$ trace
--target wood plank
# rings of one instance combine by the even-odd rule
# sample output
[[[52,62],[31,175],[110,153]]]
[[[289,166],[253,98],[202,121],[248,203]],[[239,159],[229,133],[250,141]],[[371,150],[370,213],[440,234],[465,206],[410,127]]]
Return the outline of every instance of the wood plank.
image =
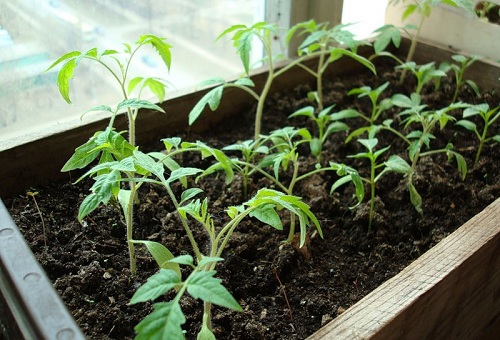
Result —
[[[500,200],[498,199],[403,270],[310,337],[309,340],[330,339],[449,339],[455,338],[468,339],[484,339],[493,335],[500,318]]]

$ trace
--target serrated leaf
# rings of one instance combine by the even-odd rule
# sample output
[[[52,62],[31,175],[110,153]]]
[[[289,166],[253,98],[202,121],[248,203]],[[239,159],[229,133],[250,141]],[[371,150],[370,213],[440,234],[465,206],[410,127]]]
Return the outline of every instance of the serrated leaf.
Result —
[[[198,188],[192,188],[185,190],[181,195],[181,199],[179,203],[180,204],[181,204],[193,198],[200,193],[204,192],[203,191],[202,189]]]
[[[73,51],[65,54],[59,58],[48,67],[44,72],[46,72],[62,62],[68,59],[74,58],[79,56],[82,53],[79,51]]]
[[[117,111],[130,108],[131,109],[146,109],[155,110],[161,112],[165,112],[162,108],[155,104],[149,101],[141,99],[133,98],[129,99],[127,99],[121,102],[117,107]]]
[[[133,152],[135,160],[135,164],[140,167],[156,176],[156,177],[162,181],[166,180],[165,179],[164,174],[164,169],[162,163],[155,161],[155,159],[148,155],[143,153],[137,150]]]
[[[176,180],[180,179],[184,177],[195,175],[201,172],[203,172],[201,169],[188,167],[182,167],[182,168],[172,171],[170,175],[166,181],[169,184]]]
[[[129,82],[127,91],[129,95],[141,82],[142,82],[144,78],[142,77],[136,77],[132,79]]]
[[[185,317],[178,302],[174,300],[169,302],[161,303],[157,303],[153,305],[154,311],[143,319],[140,323],[136,325],[134,329],[137,333],[135,340],[184,340],[185,338],[181,327],[186,321]]]
[[[246,77],[245,77],[237,79],[234,83],[236,84],[245,86],[250,87],[254,87],[255,85],[253,81],[250,78]]]
[[[69,82],[73,77],[74,73],[74,69],[76,65],[75,59],[71,59],[66,63],[65,63],[58,73],[57,80],[57,84],[59,91],[61,95],[67,103],[71,103],[69,95],[70,87]]]
[[[213,278],[217,271],[199,271],[191,275],[187,289],[188,293],[196,299],[200,299],[206,302],[209,302],[224,307],[238,311],[242,311],[243,309],[229,292],[221,283],[221,279]]]
[[[148,280],[136,291],[131,299],[130,304],[132,304],[154,300],[160,296],[166,293],[181,283],[178,273],[172,270],[166,269],[160,269],[160,271],[148,278]]]
[[[76,148],[74,154],[70,158],[64,165],[61,170],[63,172],[70,171],[76,169],[82,169],[93,161],[99,156],[100,152],[99,150],[94,150],[96,146],[97,135],[103,132],[97,132],[94,136],[89,139],[86,143]]]
[[[190,126],[196,121],[203,111],[206,105],[208,104],[211,110],[214,111],[218,108],[223,92],[224,87],[222,85],[211,90],[202,97],[196,104],[190,112],[188,120]]]
[[[101,198],[97,195],[94,193],[92,193],[86,197],[85,198],[82,202],[79,208],[78,217],[79,222],[82,222],[83,218],[84,218],[98,207],[101,202]]]
[[[314,112],[315,111],[314,107],[310,106],[306,106],[306,107],[300,109],[289,115],[288,118],[290,118],[300,116],[305,116],[310,118],[314,118],[315,117]]]
[[[198,267],[202,267],[208,264],[215,262],[219,262],[224,260],[223,258],[217,257],[212,257],[202,256],[202,258],[198,263]]]
[[[152,45],[156,50],[162,59],[168,70],[170,70],[171,62],[171,46],[166,42],[164,38],[160,38],[154,35],[150,34],[145,34],[147,35],[142,35],[139,39],[138,43],[143,44],[148,43]]]
[[[170,260],[170,262],[180,264],[189,266],[193,266],[194,265],[194,261],[192,256],[190,255],[180,255]]]

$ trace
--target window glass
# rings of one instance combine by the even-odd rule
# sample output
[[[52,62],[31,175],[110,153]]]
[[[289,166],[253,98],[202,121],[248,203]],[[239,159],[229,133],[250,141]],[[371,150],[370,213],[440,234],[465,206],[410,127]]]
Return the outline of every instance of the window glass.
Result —
[[[147,46],[140,49],[131,70],[131,76],[152,76],[164,78],[173,84],[170,91],[192,86],[205,79],[217,76],[229,77],[238,75],[242,70],[240,61],[230,41],[226,39],[215,43],[218,34],[231,25],[241,23],[249,25],[263,19],[263,0],[37,0],[2,0],[0,15],[0,125],[0,141],[35,130],[42,130],[48,126],[61,124],[70,119],[77,119],[82,113],[95,106],[104,104],[114,106],[121,100],[118,84],[102,66],[85,59],[75,72],[70,95],[73,103],[69,106],[60,96],[56,84],[58,68],[47,72],[42,72],[63,54],[74,50],[85,51],[91,48],[124,50],[122,43],[133,43],[143,34],[151,33],[165,38],[172,47],[172,63],[170,74],[153,49]]]

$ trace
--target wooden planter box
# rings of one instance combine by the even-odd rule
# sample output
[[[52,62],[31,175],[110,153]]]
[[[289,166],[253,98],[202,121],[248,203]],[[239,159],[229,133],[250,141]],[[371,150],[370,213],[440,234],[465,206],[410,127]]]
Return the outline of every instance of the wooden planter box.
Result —
[[[500,224],[500,198],[402,271],[313,335],[310,339],[346,339],[369,338],[381,339],[422,338],[483,338],[500,333]],[[11,338],[79,339],[84,338],[32,254],[4,206],[0,204],[0,317],[9,334]],[[107,124],[103,120],[61,131],[48,132],[45,138],[22,137],[18,144],[5,147],[0,153],[0,198],[22,193],[27,188],[57,180],[68,180],[68,175],[60,173],[60,169],[76,147],[86,141],[93,132]],[[164,105],[167,115],[145,111],[139,116],[137,136],[142,145],[156,142],[168,133],[184,129],[187,123],[187,114],[202,93],[194,92],[168,100]],[[205,113],[193,128],[202,131],[220,122],[225,116],[253,104],[252,99],[241,91],[234,90],[224,96],[233,101],[223,100],[216,114]],[[500,88],[500,68],[479,61],[469,70],[468,77],[476,81],[481,88]],[[313,80],[301,69],[297,68],[276,80],[273,90],[277,91]],[[449,60],[452,53],[429,45],[420,44],[415,60],[420,63],[436,60]],[[361,66],[344,57],[331,70],[332,75],[357,72]],[[257,86],[262,86],[266,73],[261,70],[253,78]],[[118,117],[118,130],[125,127],[124,117]],[[408,42],[404,40],[401,49],[403,55],[408,48]]]

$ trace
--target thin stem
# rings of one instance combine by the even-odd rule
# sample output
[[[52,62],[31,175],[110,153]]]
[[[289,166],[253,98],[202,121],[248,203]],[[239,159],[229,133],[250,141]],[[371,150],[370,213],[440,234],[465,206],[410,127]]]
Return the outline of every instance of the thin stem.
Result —
[[[180,218],[186,233],[191,244],[196,257],[197,261],[201,261],[202,255],[197,244],[197,243],[187,222],[179,213],[178,215]],[[170,198],[172,201],[176,210],[178,212],[179,204],[169,184],[167,183],[163,183],[164,187],[166,188]]]
[[[291,195],[293,191],[295,185],[297,181],[298,173],[298,154],[295,154],[294,161],[293,159],[293,164],[294,168],[292,178],[289,187],[287,191],[287,194]],[[295,232],[295,216],[291,211],[290,214],[290,225],[289,234],[286,242],[290,244],[293,240]]]
[[[325,55],[326,54],[322,53],[321,52],[317,70],[316,83],[316,89],[318,97],[318,107],[319,111],[323,111],[323,91],[322,78]],[[322,47],[322,51],[324,52],[324,47]]]
[[[133,242],[132,243],[133,237],[133,229],[134,207],[134,202],[137,190],[136,182],[131,181],[130,185],[130,189],[131,193],[128,202],[128,206],[125,218],[126,226],[126,230],[127,240],[129,251],[129,258],[131,275],[134,276],[136,275],[136,265],[135,250]]]
[[[371,231],[372,227],[373,218],[375,205],[375,160],[372,156],[370,159],[371,164],[370,179],[370,204],[369,221],[369,225],[368,230]]]
[[[421,16],[417,31],[413,37],[411,43],[409,51],[406,59],[406,63],[412,61],[414,53],[415,53],[417,44],[421,29],[425,20],[425,15],[421,12]],[[403,69],[399,82],[401,84],[403,83],[406,76],[407,69]]]

